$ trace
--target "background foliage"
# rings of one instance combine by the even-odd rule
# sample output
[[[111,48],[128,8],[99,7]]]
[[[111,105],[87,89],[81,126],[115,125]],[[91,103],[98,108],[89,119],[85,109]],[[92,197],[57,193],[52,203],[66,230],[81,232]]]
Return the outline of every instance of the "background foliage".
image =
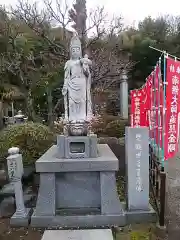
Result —
[[[57,0],[57,4],[52,8],[50,0],[44,0],[44,9],[40,8],[36,2],[32,4],[25,1],[19,0],[17,6],[9,9],[0,8],[0,120],[0,130],[3,125],[3,117],[7,106],[11,106],[11,102],[21,102],[23,112],[35,123],[26,125],[9,127],[1,133],[1,155],[5,155],[8,147],[10,147],[14,144],[19,146],[24,153],[28,162],[32,161],[48,147],[54,138],[52,131],[38,123],[45,119],[48,125],[58,133],[62,131],[62,125],[54,125],[55,116],[61,116],[63,113],[63,100],[61,92],[63,83],[64,65],[69,57],[69,44],[72,34],[67,28],[71,23],[81,37],[83,45],[83,50],[88,52],[90,58],[93,59],[92,76],[92,88],[94,109],[96,116],[92,123],[92,128],[98,136],[123,137],[124,133],[124,126],[129,123],[123,121],[117,116],[119,111],[119,90],[120,76],[123,69],[127,70],[129,82],[129,89],[135,88],[141,86],[154,67],[160,56],[160,53],[148,47],[151,46],[167,51],[173,55],[180,56],[180,16],[162,16],[155,19],[148,16],[135,27],[132,26],[128,27],[124,26],[122,16],[117,16],[110,20],[103,7],[95,9],[92,11],[87,11],[85,1],[80,7],[77,3],[72,6],[68,6],[65,0]],[[38,148],[34,151],[33,145],[39,137]],[[84,13],[82,22],[80,19],[79,11]],[[29,135],[30,139],[26,148],[25,147]],[[33,151],[31,160],[29,152]],[[105,109],[108,104],[109,110]],[[98,114],[95,109],[99,109]],[[2,146],[2,141],[4,141],[4,146]],[[43,145],[40,143],[42,138]],[[6,133],[9,138],[4,135]]]
[[[37,3],[31,4],[25,1],[20,0],[17,5],[9,10],[1,7],[0,12],[0,63],[1,67],[0,72],[0,102],[3,103],[9,101],[20,99],[23,103],[24,109],[22,109],[28,116],[30,120],[37,121],[45,119],[50,126],[52,125],[55,113],[61,115],[63,112],[63,108],[61,90],[63,82],[64,66],[65,61],[67,61],[69,52],[69,43],[72,33],[66,28],[72,23],[74,28],[79,32],[81,27],[83,31],[79,33],[82,39],[83,49],[87,49],[89,56],[93,59],[92,78],[92,89],[96,96],[102,96],[102,92],[107,95],[114,96],[119,103],[119,93],[117,90],[119,87],[120,76],[122,69],[126,69],[129,76],[129,85],[130,89],[138,87],[144,83],[145,79],[152,70],[160,55],[159,53],[149,48],[150,45],[169,52],[178,56],[180,55],[180,17],[168,16],[159,17],[155,19],[148,17],[141,21],[137,27],[124,27],[122,16],[116,16],[111,20],[103,8],[96,8],[93,12],[87,11],[85,3],[80,6],[76,4],[72,7],[67,5],[65,0],[57,0],[57,6],[52,7],[48,0],[44,0],[44,9],[41,11]],[[84,25],[80,26],[75,22],[80,15],[78,15],[79,10],[88,14],[84,19]],[[2,125],[3,108],[3,104],[0,104],[0,125]],[[88,37],[90,31],[92,37]],[[11,90],[15,87],[16,91]]]
[[[52,145],[55,140],[55,136],[54,134],[48,127],[38,123],[26,123],[28,124],[13,125],[6,128],[2,131],[0,133],[0,157],[1,161],[5,161],[5,157],[7,156],[8,150],[10,148],[13,146],[18,147],[23,155],[23,161],[25,165],[33,164],[45,151],[49,149]]]

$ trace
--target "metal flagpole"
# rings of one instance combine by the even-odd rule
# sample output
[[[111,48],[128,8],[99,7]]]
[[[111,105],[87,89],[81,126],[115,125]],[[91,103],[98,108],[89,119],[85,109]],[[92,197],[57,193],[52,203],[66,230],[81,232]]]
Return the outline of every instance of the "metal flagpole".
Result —
[[[180,58],[171,54],[166,52],[166,51],[155,48],[155,47],[150,46],[148,47],[154,50],[162,53],[163,56],[165,53],[169,55],[167,56],[172,56],[170,57],[180,60]]]
[[[165,130],[166,123],[165,125],[166,117],[165,118],[166,110],[166,59],[168,55],[167,54],[165,50],[164,52],[164,67],[163,71],[164,70],[163,78],[164,94],[163,109],[163,123],[162,134],[163,132],[162,137],[162,162],[161,160],[162,167],[162,171],[164,171],[164,167],[165,153],[164,149],[165,147],[165,134],[166,134],[165,132],[166,128]]]
[[[156,109],[156,84],[155,80],[156,76],[156,66],[153,72],[153,133],[154,131],[153,138],[154,136],[153,143],[153,147],[155,151],[156,149],[156,127],[155,123]]]
[[[151,135],[150,133],[150,140],[152,146],[153,143],[153,137],[152,132],[153,128],[152,123],[152,117],[153,103],[152,99],[153,97],[153,72],[151,72],[152,77],[151,88],[150,96],[151,100],[151,104],[149,112],[149,119],[150,127],[150,131]]]
[[[160,139],[161,123],[161,110],[162,106],[159,104],[161,104],[160,99],[161,101],[160,95],[161,97],[161,81],[160,83],[161,77],[161,56],[159,59],[159,65],[158,80],[158,102],[157,106],[158,104],[158,110],[157,108],[158,114],[158,147],[157,145],[158,149],[158,159],[160,159],[161,148],[160,147]]]

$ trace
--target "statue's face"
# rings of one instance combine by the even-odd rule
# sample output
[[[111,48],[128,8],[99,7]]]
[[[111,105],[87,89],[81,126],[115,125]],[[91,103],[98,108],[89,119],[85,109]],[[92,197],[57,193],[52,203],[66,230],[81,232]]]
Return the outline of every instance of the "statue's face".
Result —
[[[71,50],[71,54],[72,58],[77,58],[81,57],[81,51],[80,47],[72,47]]]

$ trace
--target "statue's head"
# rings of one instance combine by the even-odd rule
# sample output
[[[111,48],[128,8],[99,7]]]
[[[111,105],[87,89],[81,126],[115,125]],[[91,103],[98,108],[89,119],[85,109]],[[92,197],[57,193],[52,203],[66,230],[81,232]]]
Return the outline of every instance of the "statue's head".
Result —
[[[71,59],[78,59],[82,57],[82,53],[81,44],[79,37],[78,38],[77,34],[74,34],[74,35],[71,40],[70,47],[70,51]]]

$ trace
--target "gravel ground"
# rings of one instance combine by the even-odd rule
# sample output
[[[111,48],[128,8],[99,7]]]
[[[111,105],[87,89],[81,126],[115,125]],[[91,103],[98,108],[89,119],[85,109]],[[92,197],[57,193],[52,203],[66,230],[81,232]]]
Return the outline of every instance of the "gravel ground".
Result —
[[[166,239],[171,240],[179,240],[180,238],[180,154],[178,154],[178,156],[166,162],[165,169],[167,173],[167,202],[166,217],[167,231],[168,233]]]
[[[41,240],[44,230],[28,228],[10,228],[9,225],[9,219],[1,219],[0,224],[0,240]],[[116,236],[115,240],[162,240],[154,235],[153,232],[153,225],[136,225],[132,226],[128,226],[124,228],[119,228],[117,232],[116,231]]]
[[[28,228],[10,228],[9,221],[9,219],[1,219],[0,222],[0,240],[40,240],[43,234],[43,230],[40,230]]]

